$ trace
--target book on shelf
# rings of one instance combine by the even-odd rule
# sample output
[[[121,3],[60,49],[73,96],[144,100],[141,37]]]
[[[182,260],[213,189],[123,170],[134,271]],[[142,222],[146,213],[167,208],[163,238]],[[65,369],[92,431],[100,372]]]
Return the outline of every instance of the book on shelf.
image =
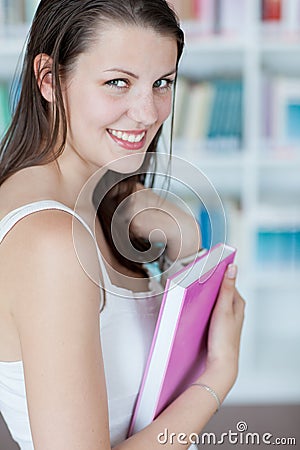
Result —
[[[25,22],[25,0],[0,0],[0,16],[2,19],[3,25],[17,25]]]
[[[282,1],[280,0],[261,0],[261,15],[262,21],[280,21],[282,17]]]
[[[8,23],[12,24],[16,24],[25,22],[25,1],[23,0],[4,0],[4,7],[5,13],[7,20]]]
[[[7,84],[2,82],[0,82],[0,139],[2,138],[5,132],[9,125],[11,117],[9,106],[9,88]]]
[[[226,35],[242,35],[246,27],[246,6],[244,0],[222,0],[220,6],[220,15],[221,19],[220,28],[220,32]]]
[[[173,8],[176,12],[181,20],[191,20],[195,19],[197,13],[196,9],[197,5],[195,0],[184,0],[186,1],[178,0],[169,0],[168,2]]]
[[[300,0],[288,0],[283,3],[282,8],[283,31],[288,34],[291,34],[300,33]]]
[[[245,0],[171,0],[169,2],[174,8],[181,20],[190,22],[195,21],[195,26],[191,27],[187,26],[187,32],[192,34],[212,34],[227,33],[231,34],[236,32],[241,33],[244,29],[243,25],[246,19],[245,12]]]
[[[219,31],[220,25],[220,17],[219,13],[220,7],[220,0],[210,0],[212,1],[204,0],[195,0],[195,4],[194,9],[195,15],[193,18],[195,22],[195,26],[193,27],[193,31],[196,35],[203,34],[209,34],[214,33]]]
[[[190,87],[190,83],[186,78],[182,77],[178,77],[177,81],[175,101],[174,125],[174,138],[178,138],[182,136],[184,132],[184,126],[186,115],[188,112],[188,107]]]
[[[272,146],[279,149],[288,147],[295,148],[299,147],[300,139],[300,80],[295,77],[276,76],[270,77],[265,76],[262,82],[263,103],[262,108],[264,118],[263,125],[263,135],[266,140]]]
[[[207,150],[222,151],[235,151],[241,148],[243,137],[243,84],[241,79],[218,79],[204,80],[196,82],[181,78],[177,88],[175,108],[174,134],[176,138],[180,138],[189,142],[199,143],[203,149]]]
[[[22,24],[30,23],[32,19],[39,2],[39,0],[0,0],[0,24],[3,32],[5,35],[5,26],[16,26]]]
[[[0,0],[0,38],[2,33],[1,29],[2,30],[3,30],[5,23],[5,19],[4,10],[2,2],[2,0]]]
[[[199,224],[201,231],[202,240],[202,244],[204,248],[209,248],[212,246],[216,245],[217,242],[221,242],[225,240],[226,232],[226,224],[225,213],[224,209],[219,206],[210,203],[206,205],[201,204],[199,215]]]
[[[198,213],[198,220],[201,231],[202,241],[203,248],[209,248],[223,241],[230,242],[232,246],[239,249],[236,259],[243,261],[244,245],[244,216],[240,201],[240,200],[235,197],[229,195],[222,198],[222,203],[223,207],[221,208],[219,203],[217,203],[212,200],[207,200],[206,204],[201,203]]]
[[[270,269],[295,269],[300,267],[300,224],[299,227],[295,227],[261,228],[257,231],[256,246],[256,263],[259,268]]]
[[[182,133],[185,139],[190,140],[196,140],[200,138],[204,138],[209,125],[210,117],[210,111],[213,103],[212,98],[214,91],[212,84],[207,82],[202,82],[200,83],[194,83],[190,85],[184,114],[182,114]]]
[[[174,275],[168,278],[154,335],[142,382],[137,400],[128,435],[136,433],[151,423],[163,410],[198,378],[205,369],[207,350],[207,342],[209,322],[225,271],[228,265],[233,262],[236,250],[228,245],[218,244],[198,257],[195,261],[184,268]]]
[[[261,16],[263,28],[263,32],[271,32],[276,33],[280,32],[287,35],[294,34],[300,34],[300,0],[261,0]]]

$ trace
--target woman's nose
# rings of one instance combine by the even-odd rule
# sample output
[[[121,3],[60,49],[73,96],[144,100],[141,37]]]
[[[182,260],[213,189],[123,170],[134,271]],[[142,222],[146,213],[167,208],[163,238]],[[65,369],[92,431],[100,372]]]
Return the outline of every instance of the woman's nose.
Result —
[[[132,102],[128,110],[128,117],[138,123],[143,124],[143,126],[148,127],[154,124],[158,119],[158,111],[157,106],[155,103],[154,93],[145,93],[135,96],[135,98],[132,98]]]

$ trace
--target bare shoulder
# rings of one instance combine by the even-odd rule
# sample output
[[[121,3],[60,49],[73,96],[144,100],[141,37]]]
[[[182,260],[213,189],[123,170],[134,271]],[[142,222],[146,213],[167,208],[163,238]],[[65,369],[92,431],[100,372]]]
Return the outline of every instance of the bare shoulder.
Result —
[[[24,301],[24,294],[29,301],[34,297],[32,292],[38,285],[40,289],[53,288],[53,283],[60,286],[60,290],[71,291],[76,282],[81,283],[81,290],[98,288],[99,262],[95,242],[86,228],[73,216],[67,212],[55,210],[43,210],[31,214],[20,220],[7,234],[0,246],[0,263],[3,268],[0,277],[6,280],[5,285],[9,288],[7,294],[15,305],[21,295]],[[21,284],[14,281],[22,279],[27,286],[25,293]]]
[[[10,177],[0,186],[0,220],[11,211],[19,207],[36,201],[48,199],[59,200],[61,201],[60,194],[61,190],[58,185],[55,179],[55,171],[47,166],[37,166],[33,167],[29,167],[21,170]]]

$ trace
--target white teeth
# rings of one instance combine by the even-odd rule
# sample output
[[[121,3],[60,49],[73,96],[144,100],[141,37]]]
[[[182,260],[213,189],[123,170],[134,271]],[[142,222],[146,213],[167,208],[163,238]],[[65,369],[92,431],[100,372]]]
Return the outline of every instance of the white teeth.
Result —
[[[128,138],[128,141],[131,143],[135,142],[135,136],[134,135],[130,135]]]
[[[139,135],[129,134],[125,132],[118,131],[110,129],[109,130],[109,131],[112,135],[117,137],[117,138],[122,140],[126,142],[135,143],[137,143],[141,142],[145,135],[145,132],[143,132]]]
[[[145,135],[145,131],[144,133],[135,137],[135,142],[141,142]]]

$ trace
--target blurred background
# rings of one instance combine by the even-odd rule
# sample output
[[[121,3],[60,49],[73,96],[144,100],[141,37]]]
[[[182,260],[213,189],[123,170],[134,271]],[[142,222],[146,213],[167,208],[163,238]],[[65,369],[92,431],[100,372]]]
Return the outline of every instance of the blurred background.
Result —
[[[181,19],[186,35],[187,45],[181,65],[176,100],[174,153],[189,160],[206,175],[215,187],[224,205],[227,224],[227,243],[238,247],[237,260],[239,267],[238,287],[247,301],[245,324],[242,341],[240,373],[236,384],[221,410],[206,428],[210,431],[225,432],[229,430],[237,431],[236,424],[242,420],[247,422],[249,432],[270,432],[274,436],[297,437],[296,442],[281,441],[282,446],[291,445],[300,449],[300,264],[300,0],[179,0],[171,2]],[[200,222],[205,246],[209,246],[222,239],[221,219],[222,213],[213,199],[201,192],[206,201],[199,205],[192,194],[186,196]],[[197,180],[192,181],[193,188],[197,191]]]
[[[180,67],[175,107],[174,140],[173,154],[189,162],[209,179],[220,197],[225,211],[227,226],[227,242],[238,249],[237,260],[239,267],[238,287],[247,301],[245,324],[242,341],[240,371],[237,382],[221,410],[208,425],[207,430],[219,433],[236,430],[237,423],[244,420],[250,432],[271,433],[274,437],[297,437],[295,445],[282,440],[281,446],[292,445],[300,450],[300,157],[300,0],[177,0],[170,2],[177,11],[186,35],[186,49]],[[10,123],[9,91],[18,92],[19,86],[13,77],[38,0],[0,0],[0,136]],[[220,226],[223,212],[209,191],[205,192],[199,178],[185,173],[182,178],[189,181],[193,191],[175,183],[173,189],[191,208],[201,225],[204,245],[208,247],[224,238]],[[14,449],[4,425],[0,424],[0,450]],[[223,444],[221,448],[241,447],[243,443],[238,444]]]

